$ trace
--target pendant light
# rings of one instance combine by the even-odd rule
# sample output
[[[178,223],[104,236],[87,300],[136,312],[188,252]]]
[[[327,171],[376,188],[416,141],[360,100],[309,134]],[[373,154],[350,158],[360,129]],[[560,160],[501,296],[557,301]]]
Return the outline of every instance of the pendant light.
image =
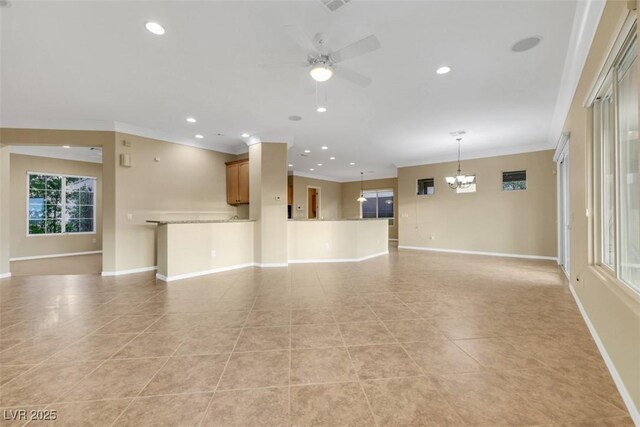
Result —
[[[475,180],[475,176],[471,175],[467,176],[461,173],[460,158],[460,147],[461,137],[456,138],[458,145],[458,163],[457,174],[454,176],[449,176],[445,178],[450,188],[455,189],[459,188],[464,189],[468,188]]]
[[[358,202],[363,203],[361,202],[365,202],[368,200],[364,197],[363,186],[363,172],[361,172],[361,190],[360,195],[357,200]]]

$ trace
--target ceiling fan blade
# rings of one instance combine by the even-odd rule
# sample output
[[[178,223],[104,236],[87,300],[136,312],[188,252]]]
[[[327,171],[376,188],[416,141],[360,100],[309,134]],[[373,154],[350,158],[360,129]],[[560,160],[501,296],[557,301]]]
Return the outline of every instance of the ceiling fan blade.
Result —
[[[308,53],[320,54],[315,44],[301,29],[296,26],[290,25],[284,26],[284,29],[286,34],[297,44]]]
[[[331,54],[332,59],[337,63],[367,54],[380,48],[381,46],[379,41],[375,35],[370,35],[339,50]]]
[[[357,85],[362,87],[366,87],[370,85],[372,81],[372,79],[366,76],[352,70],[340,67],[334,70],[334,74],[338,77]]]
[[[258,67],[263,68],[271,69],[272,68],[304,68],[309,66],[308,62],[297,61],[295,62],[270,63],[262,64],[258,64]]]

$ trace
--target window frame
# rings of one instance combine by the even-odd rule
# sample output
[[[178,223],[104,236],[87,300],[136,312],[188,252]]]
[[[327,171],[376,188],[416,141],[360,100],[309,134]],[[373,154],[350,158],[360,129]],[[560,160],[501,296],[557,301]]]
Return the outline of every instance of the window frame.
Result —
[[[379,218],[378,204],[376,200],[376,217],[377,218],[369,218],[372,219],[386,219],[389,223],[389,227],[396,227],[396,220],[395,216],[396,212],[396,200],[395,189],[391,188],[381,189],[364,189],[362,194],[370,193],[391,192],[393,195],[393,216],[389,218]],[[363,216],[363,203],[359,203],[360,219],[366,219]],[[376,199],[378,198],[377,194]]]
[[[419,196],[434,196],[435,194],[435,185],[436,181],[435,177],[431,177],[433,178],[420,178],[416,179],[416,195]],[[431,194],[427,193],[419,193],[420,184],[418,183],[421,181],[428,181],[426,180],[430,180],[432,181],[432,185],[433,191]]]
[[[590,265],[596,268],[597,273],[633,294],[636,298],[640,297],[640,284],[636,285],[622,279],[621,272],[620,254],[621,250],[620,231],[621,213],[619,196],[620,188],[620,144],[618,112],[618,83],[617,74],[627,54],[635,43],[635,60],[640,62],[640,41],[637,36],[637,22],[635,18],[631,23],[626,23],[607,60],[586,104],[590,121],[590,146],[587,152],[590,160],[588,167],[591,177],[589,188],[590,196],[590,225],[592,236],[589,250],[591,255]],[[613,267],[604,262],[604,228],[603,224],[604,200],[604,157],[603,134],[604,130],[601,111],[597,103],[603,95],[607,95],[611,90],[612,110],[610,120],[614,127],[611,133],[613,137],[613,184],[612,201],[614,226],[613,241],[614,252],[613,257]]]
[[[507,170],[501,171],[501,191],[504,192],[516,192],[527,191],[528,189],[528,173],[527,169],[520,169],[516,170]],[[525,188],[521,189],[505,189],[504,186],[505,183],[504,178],[504,174],[507,173],[515,173],[517,172],[524,172],[525,176],[524,183],[525,181]]]
[[[25,179],[26,189],[26,216],[25,227],[26,237],[40,237],[63,236],[86,235],[97,234],[97,203],[98,181],[97,177],[93,176],[88,176],[47,172],[27,171]],[[60,233],[47,233],[31,234],[29,228],[29,205],[30,183],[30,175],[41,175],[53,177],[61,177],[62,179],[61,195],[62,203],[62,224]],[[95,187],[92,198],[93,214],[93,231],[77,232],[66,232],[66,222],[64,218],[66,202],[66,178],[94,179],[95,183]]]

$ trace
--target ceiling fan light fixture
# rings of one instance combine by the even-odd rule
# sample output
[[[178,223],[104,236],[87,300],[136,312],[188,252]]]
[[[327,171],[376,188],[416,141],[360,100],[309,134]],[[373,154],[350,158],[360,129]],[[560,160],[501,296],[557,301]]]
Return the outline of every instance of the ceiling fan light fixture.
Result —
[[[309,71],[310,76],[317,82],[324,82],[328,80],[332,77],[333,73],[333,69],[328,65],[323,63],[319,63],[312,66]]]
[[[367,200],[364,196],[360,196],[357,200],[357,202],[366,202]]]

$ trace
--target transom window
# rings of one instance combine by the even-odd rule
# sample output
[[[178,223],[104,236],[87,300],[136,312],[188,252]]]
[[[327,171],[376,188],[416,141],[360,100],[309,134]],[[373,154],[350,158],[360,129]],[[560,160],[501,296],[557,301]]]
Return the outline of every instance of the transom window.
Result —
[[[96,178],[92,177],[71,176],[29,172],[28,177],[28,206],[27,225],[28,235],[48,235],[80,233],[95,233],[95,204]]]
[[[394,194],[393,190],[369,190],[362,193],[367,200],[361,203],[361,218],[388,218],[391,226],[393,225],[394,217]]]
[[[417,182],[417,194],[420,195],[433,195],[434,193],[435,185],[434,178],[428,178],[426,179],[418,179]]]
[[[595,232],[594,251],[596,262],[607,269],[623,282],[640,292],[640,142],[638,134],[638,79],[637,42],[635,37],[631,37],[625,44],[597,95],[593,105],[594,126],[593,131],[594,220]],[[635,28],[631,34],[635,34]]]
[[[527,179],[526,170],[522,170],[518,171],[510,171],[502,173],[502,187],[503,191],[509,191],[526,190],[527,186]]]

